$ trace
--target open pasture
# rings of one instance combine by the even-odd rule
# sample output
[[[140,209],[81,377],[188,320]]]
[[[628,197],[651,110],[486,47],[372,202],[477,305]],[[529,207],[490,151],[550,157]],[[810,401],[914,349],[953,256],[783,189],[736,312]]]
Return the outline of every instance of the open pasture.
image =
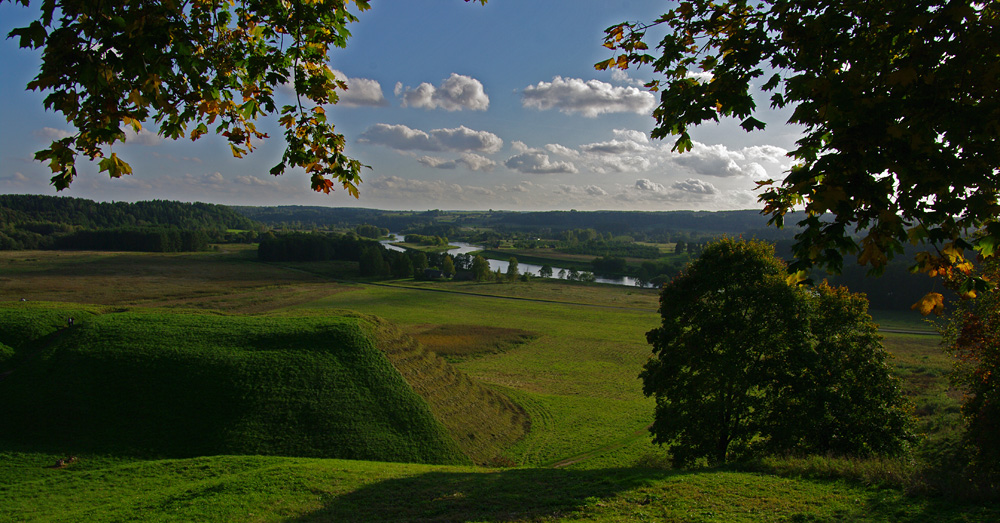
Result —
[[[536,339],[497,354],[487,354],[458,363],[458,368],[484,382],[516,390],[528,396],[535,405],[532,432],[507,455],[516,463],[528,465],[550,464],[566,457],[622,440],[649,424],[652,401],[642,396],[637,373],[649,352],[643,334],[658,321],[656,313],[649,310],[533,301],[529,299],[500,299],[490,296],[441,292],[386,286],[365,286],[353,291],[340,293],[297,307],[304,309],[345,308],[383,317],[406,328],[424,325],[477,325],[489,328],[523,330],[540,334]],[[479,287],[531,287],[535,283],[505,285],[483,285]]]
[[[846,474],[821,457],[820,463],[781,459],[754,472],[707,470],[667,471],[665,450],[651,444],[646,428],[652,417],[652,401],[642,396],[637,373],[650,352],[644,334],[658,323],[656,291],[611,286],[543,281],[509,284],[402,282],[374,285],[335,283],[338,268],[315,264],[263,264],[247,250],[170,256],[96,253],[3,253],[0,298],[16,301],[12,288],[32,300],[55,295],[66,301],[134,308],[137,304],[199,309],[215,307],[229,312],[266,311],[293,318],[342,314],[344,309],[385,317],[404,332],[440,334],[445,345],[457,345],[460,336],[469,336],[478,347],[498,337],[505,349],[474,352],[454,367],[517,403],[530,418],[530,432],[520,439],[495,442],[504,457],[495,464],[540,467],[503,470],[297,458],[221,457],[149,461],[90,455],[63,469],[48,468],[60,454],[0,450],[0,501],[13,519],[112,520],[116,519],[306,521],[362,519],[366,521],[556,521],[795,521],[985,521],[1000,518],[996,505],[903,494],[904,480]],[[940,417],[941,411],[955,412],[957,392],[947,388],[951,359],[939,350],[936,337],[888,334],[885,341],[928,432],[944,430],[958,418]],[[913,472],[906,463],[895,465],[903,476]],[[941,395],[950,402],[930,408]],[[58,283],[63,273],[71,275],[66,285]],[[120,296],[104,287],[115,284]]]
[[[215,309],[236,312],[262,312],[312,300],[330,291],[323,279],[308,272],[287,270],[257,262],[255,248],[242,245],[228,245],[216,252],[172,254],[74,251],[0,251],[0,301],[19,300],[86,303],[91,304]]]

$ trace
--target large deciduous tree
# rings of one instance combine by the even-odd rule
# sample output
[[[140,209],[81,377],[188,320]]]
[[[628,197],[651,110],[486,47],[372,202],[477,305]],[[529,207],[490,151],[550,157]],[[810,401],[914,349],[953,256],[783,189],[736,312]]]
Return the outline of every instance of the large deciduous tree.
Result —
[[[267,137],[254,122],[263,115],[278,114],[287,145],[281,161],[269,171],[277,176],[289,168],[302,167],[310,176],[313,190],[329,193],[336,182],[357,198],[362,164],[345,154],[345,139],[326,118],[324,106],[338,102],[338,91],[348,87],[328,66],[328,52],[335,47],[345,47],[350,34],[347,25],[358,20],[348,6],[353,1],[358,12],[369,9],[368,0],[42,0],[38,19],[27,26],[11,30],[9,37],[19,38],[19,46],[43,50],[40,72],[26,87],[46,93],[45,108],[62,113],[77,132],[54,141],[34,157],[48,164],[53,173],[52,183],[58,190],[68,187],[77,174],[76,157],[81,154],[99,162],[100,170],[115,178],[132,173],[132,167],[112,150],[115,144],[126,140],[126,128],[139,132],[146,123],[156,124],[158,134],[171,139],[185,137],[194,140],[212,131],[227,138],[232,155],[240,158],[254,149],[256,141]],[[297,94],[294,103],[277,106],[275,88],[288,83]],[[29,7],[29,0],[3,0]]]
[[[961,301],[951,313],[951,319],[945,331],[945,341],[950,350],[957,358],[956,370],[951,376],[954,382],[966,391],[963,401],[962,411],[967,424],[964,436],[971,449],[971,473],[980,486],[995,491],[1000,490],[1000,293],[991,291],[979,294],[975,299]],[[991,278],[1000,278],[1000,263],[994,258],[983,264],[982,270]]]
[[[489,281],[493,275],[490,271],[489,263],[482,255],[478,255],[473,259],[472,266],[472,270],[475,280],[479,282]]]
[[[761,200],[772,221],[780,226],[787,212],[804,207],[792,271],[819,265],[838,271],[847,252],[877,272],[909,241],[929,243],[933,247],[918,255],[915,266],[931,274],[971,271],[964,252],[972,248],[989,257],[1000,239],[998,184],[1000,169],[1000,6],[996,1],[944,0],[882,0],[874,1],[810,0],[692,0],[679,2],[676,7],[651,23],[624,23],[607,28],[605,46],[620,52],[595,66],[599,69],[647,64],[664,76],[647,85],[661,92],[652,137],[678,136],[673,148],[681,153],[691,148],[690,128],[725,117],[737,118],[747,131],[764,128],[754,96],[757,87],[770,94],[771,107],[793,109],[788,123],[804,126],[804,134],[790,155],[798,162],[782,181],[765,180]],[[652,54],[643,38],[654,25],[667,31]],[[969,275],[958,282],[959,291],[967,293],[986,283]],[[940,304],[941,295],[929,295],[922,304],[925,312]]]
[[[889,372],[884,351],[863,297],[824,285],[811,288],[791,286],[786,281],[784,264],[775,258],[771,245],[725,239],[709,245],[690,267],[663,288],[660,301],[662,325],[646,334],[654,353],[641,372],[644,394],[656,397],[655,419],[651,429],[655,442],[670,445],[674,464],[685,467],[704,457],[711,463],[720,463],[766,451],[878,455],[899,453],[909,437],[906,410],[896,379]]]

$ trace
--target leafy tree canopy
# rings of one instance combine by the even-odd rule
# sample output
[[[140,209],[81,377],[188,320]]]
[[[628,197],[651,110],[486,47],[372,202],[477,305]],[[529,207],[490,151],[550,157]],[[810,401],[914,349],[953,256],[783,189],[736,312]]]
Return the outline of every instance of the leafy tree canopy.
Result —
[[[787,284],[784,264],[774,257],[773,248],[763,243],[725,239],[707,246],[700,258],[664,287],[660,298],[661,326],[646,333],[654,354],[641,373],[645,395],[656,397],[655,419],[651,429],[655,442],[670,445],[674,464],[685,467],[702,458],[717,464],[763,452],[837,453],[866,455],[899,453],[909,437],[904,399],[886,361],[887,357],[863,297],[824,284],[812,288]]]
[[[68,187],[77,174],[76,158],[79,153],[99,162],[99,169],[114,178],[133,173],[131,166],[113,151],[113,144],[125,141],[127,127],[137,132],[152,121],[161,136],[172,139],[186,137],[194,141],[211,131],[226,137],[233,155],[240,158],[254,149],[254,141],[268,137],[254,124],[261,115],[278,114],[287,145],[281,162],[273,167],[270,174],[282,174],[287,168],[302,167],[310,175],[313,190],[329,193],[336,181],[357,198],[362,163],[345,155],[345,139],[326,118],[324,105],[338,102],[338,89],[346,89],[345,81],[337,79],[327,63],[330,48],[345,47],[350,33],[346,27],[358,18],[347,8],[352,0],[103,0],[42,0],[38,20],[8,33],[23,48],[42,49],[40,72],[28,85],[28,89],[46,92],[45,108],[62,113],[78,132],[54,141],[34,157],[48,164],[53,173],[52,184],[59,190]],[[277,107],[275,87],[289,83],[296,93],[295,103]],[[369,10],[369,0],[353,0],[357,11]],[[30,0],[0,0],[28,6]]]
[[[606,46],[620,53],[595,65],[599,69],[647,64],[666,77],[647,86],[661,92],[653,137],[678,136],[673,148],[681,153],[691,148],[690,128],[725,117],[736,117],[747,131],[764,128],[765,122],[758,119],[752,86],[770,93],[770,106],[794,109],[788,123],[803,125],[806,131],[790,154],[798,163],[782,181],[762,180],[764,210],[779,227],[790,210],[803,207],[808,211],[796,240],[794,272],[818,265],[838,271],[847,252],[877,273],[909,241],[934,246],[917,257],[917,268],[931,274],[970,273],[963,251],[974,248],[986,257],[993,253],[1000,236],[997,178],[1000,168],[1000,3],[962,0],[886,0],[859,2],[824,0],[712,0],[687,0],[651,23],[622,23],[606,29]],[[654,25],[667,30],[653,54],[644,40]],[[985,284],[981,279],[964,277],[958,289],[965,294]],[[940,295],[921,304],[925,311],[940,303]]]
[[[951,314],[950,322],[944,332],[945,343],[957,359],[956,371],[950,377],[966,393],[963,398],[962,412],[967,422],[964,436],[971,449],[971,475],[980,487],[1000,491],[1000,293],[994,290],[977,295],[975,299],[961,301]],[[981,270],[993,278],[1000,278],[1000,263],[995,257],[982,264]]]

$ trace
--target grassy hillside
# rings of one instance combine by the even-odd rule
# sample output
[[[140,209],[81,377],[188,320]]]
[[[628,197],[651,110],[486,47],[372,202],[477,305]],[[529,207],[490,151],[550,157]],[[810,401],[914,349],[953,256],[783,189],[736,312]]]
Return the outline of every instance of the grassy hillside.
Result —
[[[268,454],[437,463],[451,463],[467,461],[441,424],[374,344],[367,321],[358,317],[239,317],[199,314],[129,312],[94,316],[50,338],[0,384],[0,438],[20,446],[161,456],[189,456],[219,454]],[[17,316],[5,307],[0,317]]]
[[[0,309],[0,373],[10,370],[31,354],[33,348],[43,344],[42,340],[66,327],[71,318],[75,321],[85,321],[92,318],[101,309],[97,307],[74,304],[70,304],[27,302],[15,302],[2,305]]]
[[[454,367],[388,322],[372,317],[373,338],[402,376],[429,405],[436,418],[442,422],[453,439],[465,454],[476,464],[491,465],[506,463],[501,454],[530,431],[531,421],[525,409],[507,396],[474,380]]]

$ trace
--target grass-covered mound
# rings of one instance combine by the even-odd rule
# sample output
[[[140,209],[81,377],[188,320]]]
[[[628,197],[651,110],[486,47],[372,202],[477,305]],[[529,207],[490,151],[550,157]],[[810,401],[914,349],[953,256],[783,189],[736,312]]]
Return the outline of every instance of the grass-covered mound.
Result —
[[[357,317],[239,317],[197,314],[128,312],[94,316],[47,339],[0,384],[0,438],[16,446],[57,449],[62,452],[94,451],[177,457],[220,454],[266,454],[435,463],[468,462],[440,422],[376,346],[366,319]]]
[[[422,345],[389,322],[370,316],[374,339],[399,372],[420,396],[426,400],[436,418],[442,422],[453,439],[474,463],[484,465],[507,465],[510,461],[501,457],[504,452],[529,432],[531,421],[525,409],[505,395],[474,380]]]

